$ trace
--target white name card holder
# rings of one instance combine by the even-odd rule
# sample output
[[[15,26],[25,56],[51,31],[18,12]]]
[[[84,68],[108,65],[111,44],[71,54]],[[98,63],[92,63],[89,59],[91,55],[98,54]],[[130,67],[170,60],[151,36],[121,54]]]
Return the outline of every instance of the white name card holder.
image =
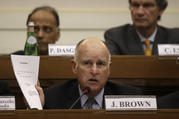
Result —
[[[136,95],[106,95],[105,98],[105,105],[106,111],[118,111],[131,110],[129,111],[136,110],[157,110],[156,96]]]
[[[158,52],[159,56],[179,56],[179,44],[158,44]]]
[[[0,110],[15,110],[15,97],[13,96],[0,96]]]
[[[48,46],[48,50],[49,56],[73,56],[75,54],[75,50],[76,46],[74,45],[67,45],[69,46],[65,45],[67,46],[63,45],[64,46],[60,45],[50,44]]]

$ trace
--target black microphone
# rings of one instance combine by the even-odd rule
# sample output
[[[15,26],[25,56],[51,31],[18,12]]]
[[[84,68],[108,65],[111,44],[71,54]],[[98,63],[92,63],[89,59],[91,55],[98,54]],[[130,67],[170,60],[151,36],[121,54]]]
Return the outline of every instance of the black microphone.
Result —
[[[89,94],[91,90],[90,87],[85,87],[82,91],[82,95],[78,98],[77,99],[72,105],[69,109],[72,109],[81,98],[83,95],[88,94]]]

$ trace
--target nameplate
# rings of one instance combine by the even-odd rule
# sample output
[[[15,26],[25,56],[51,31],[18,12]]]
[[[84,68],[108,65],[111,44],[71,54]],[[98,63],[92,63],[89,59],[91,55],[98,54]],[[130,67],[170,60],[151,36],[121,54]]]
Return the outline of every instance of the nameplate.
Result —
[[[156,97],[154,96],[148,96],[134,95],[136,96],[132,95],[106,95],[105,98],[105,102],[106,110],[108,111],[125,110],[157,110],[157,108]]]
[[[159,56],[172,56],[179,55],[179,44],[159,44],[158,47],[158,52]]]
[[[62,45],[64,46],[60,45],[49,44],[48,47],[49,51],[48,49],[49,55],[50,56],[73,56],[75,54],[75,50],[76,46],[74,45],[67,45],[69,46]]]
[[[15,110],[15,97],[13,96],[0,96],[0,110]]]

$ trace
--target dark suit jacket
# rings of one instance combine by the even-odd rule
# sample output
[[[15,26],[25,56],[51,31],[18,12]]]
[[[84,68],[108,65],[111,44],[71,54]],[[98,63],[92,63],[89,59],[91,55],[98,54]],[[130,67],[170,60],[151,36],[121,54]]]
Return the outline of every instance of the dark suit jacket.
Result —
[[[45,102],[44,109],[69,109],[72,105],[77,99],[80,95],[79,94],[78,83],[76,79],[75,79],[68,81],[62,85],[58,85],[54,87],[49,88],[44,91],[45,97]],[[104,95],[128,95],[142,94],[140,90],[132,87],[123,86],[119,86],[113,83],[109,82],[108,81],[104,89]],[[81,109],[81,103],[80,101],[72,108],[75,109]],[[104,99],[103,101],[103,109],[104,107]]]
[[[174,92],[165,96],[159,98],[157,101],[158,108],[171,109],[179,109],[179,91],[175,91],[177,92]]]
[[[9,88],[8,82],[4,81],[0,81],[0,96],[6,96],[11,95],[10,86]]]
[[[105,39],[105,41],[112,55],[144,55],[144,52],[141,41],[136,31],[134,26],[129,24],[126,24],[126,25],[118,27],[112,28],[106,31],[104,35]],[[158,30],[155,37],[153,45],[152,52],[153,55],[157,55],[158,53],[157,44],[172,44],[179,43],[179,29],[170,29],[160,26],[158,26]]]
[[[25,55],[24,51],[22,50],[18,50],[20,51],[16,51],[10,54],[17,55]],[[41,52],[43,51],[40,52],[39,50],[38,54],[41,55],[48,55],[48,52]]]

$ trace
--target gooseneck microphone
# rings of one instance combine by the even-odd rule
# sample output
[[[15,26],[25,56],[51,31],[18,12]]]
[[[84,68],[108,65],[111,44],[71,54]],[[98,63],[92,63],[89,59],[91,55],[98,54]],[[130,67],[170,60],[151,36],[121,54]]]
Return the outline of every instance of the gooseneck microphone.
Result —
[[[89,94],[91,90],[90,87],[85,87],[82,91],[82,95],[78,98],[77,99],[72,105],[69,109],[73,109],[73,108],[76,104],[81,98],[83,95],[88,94]]]

